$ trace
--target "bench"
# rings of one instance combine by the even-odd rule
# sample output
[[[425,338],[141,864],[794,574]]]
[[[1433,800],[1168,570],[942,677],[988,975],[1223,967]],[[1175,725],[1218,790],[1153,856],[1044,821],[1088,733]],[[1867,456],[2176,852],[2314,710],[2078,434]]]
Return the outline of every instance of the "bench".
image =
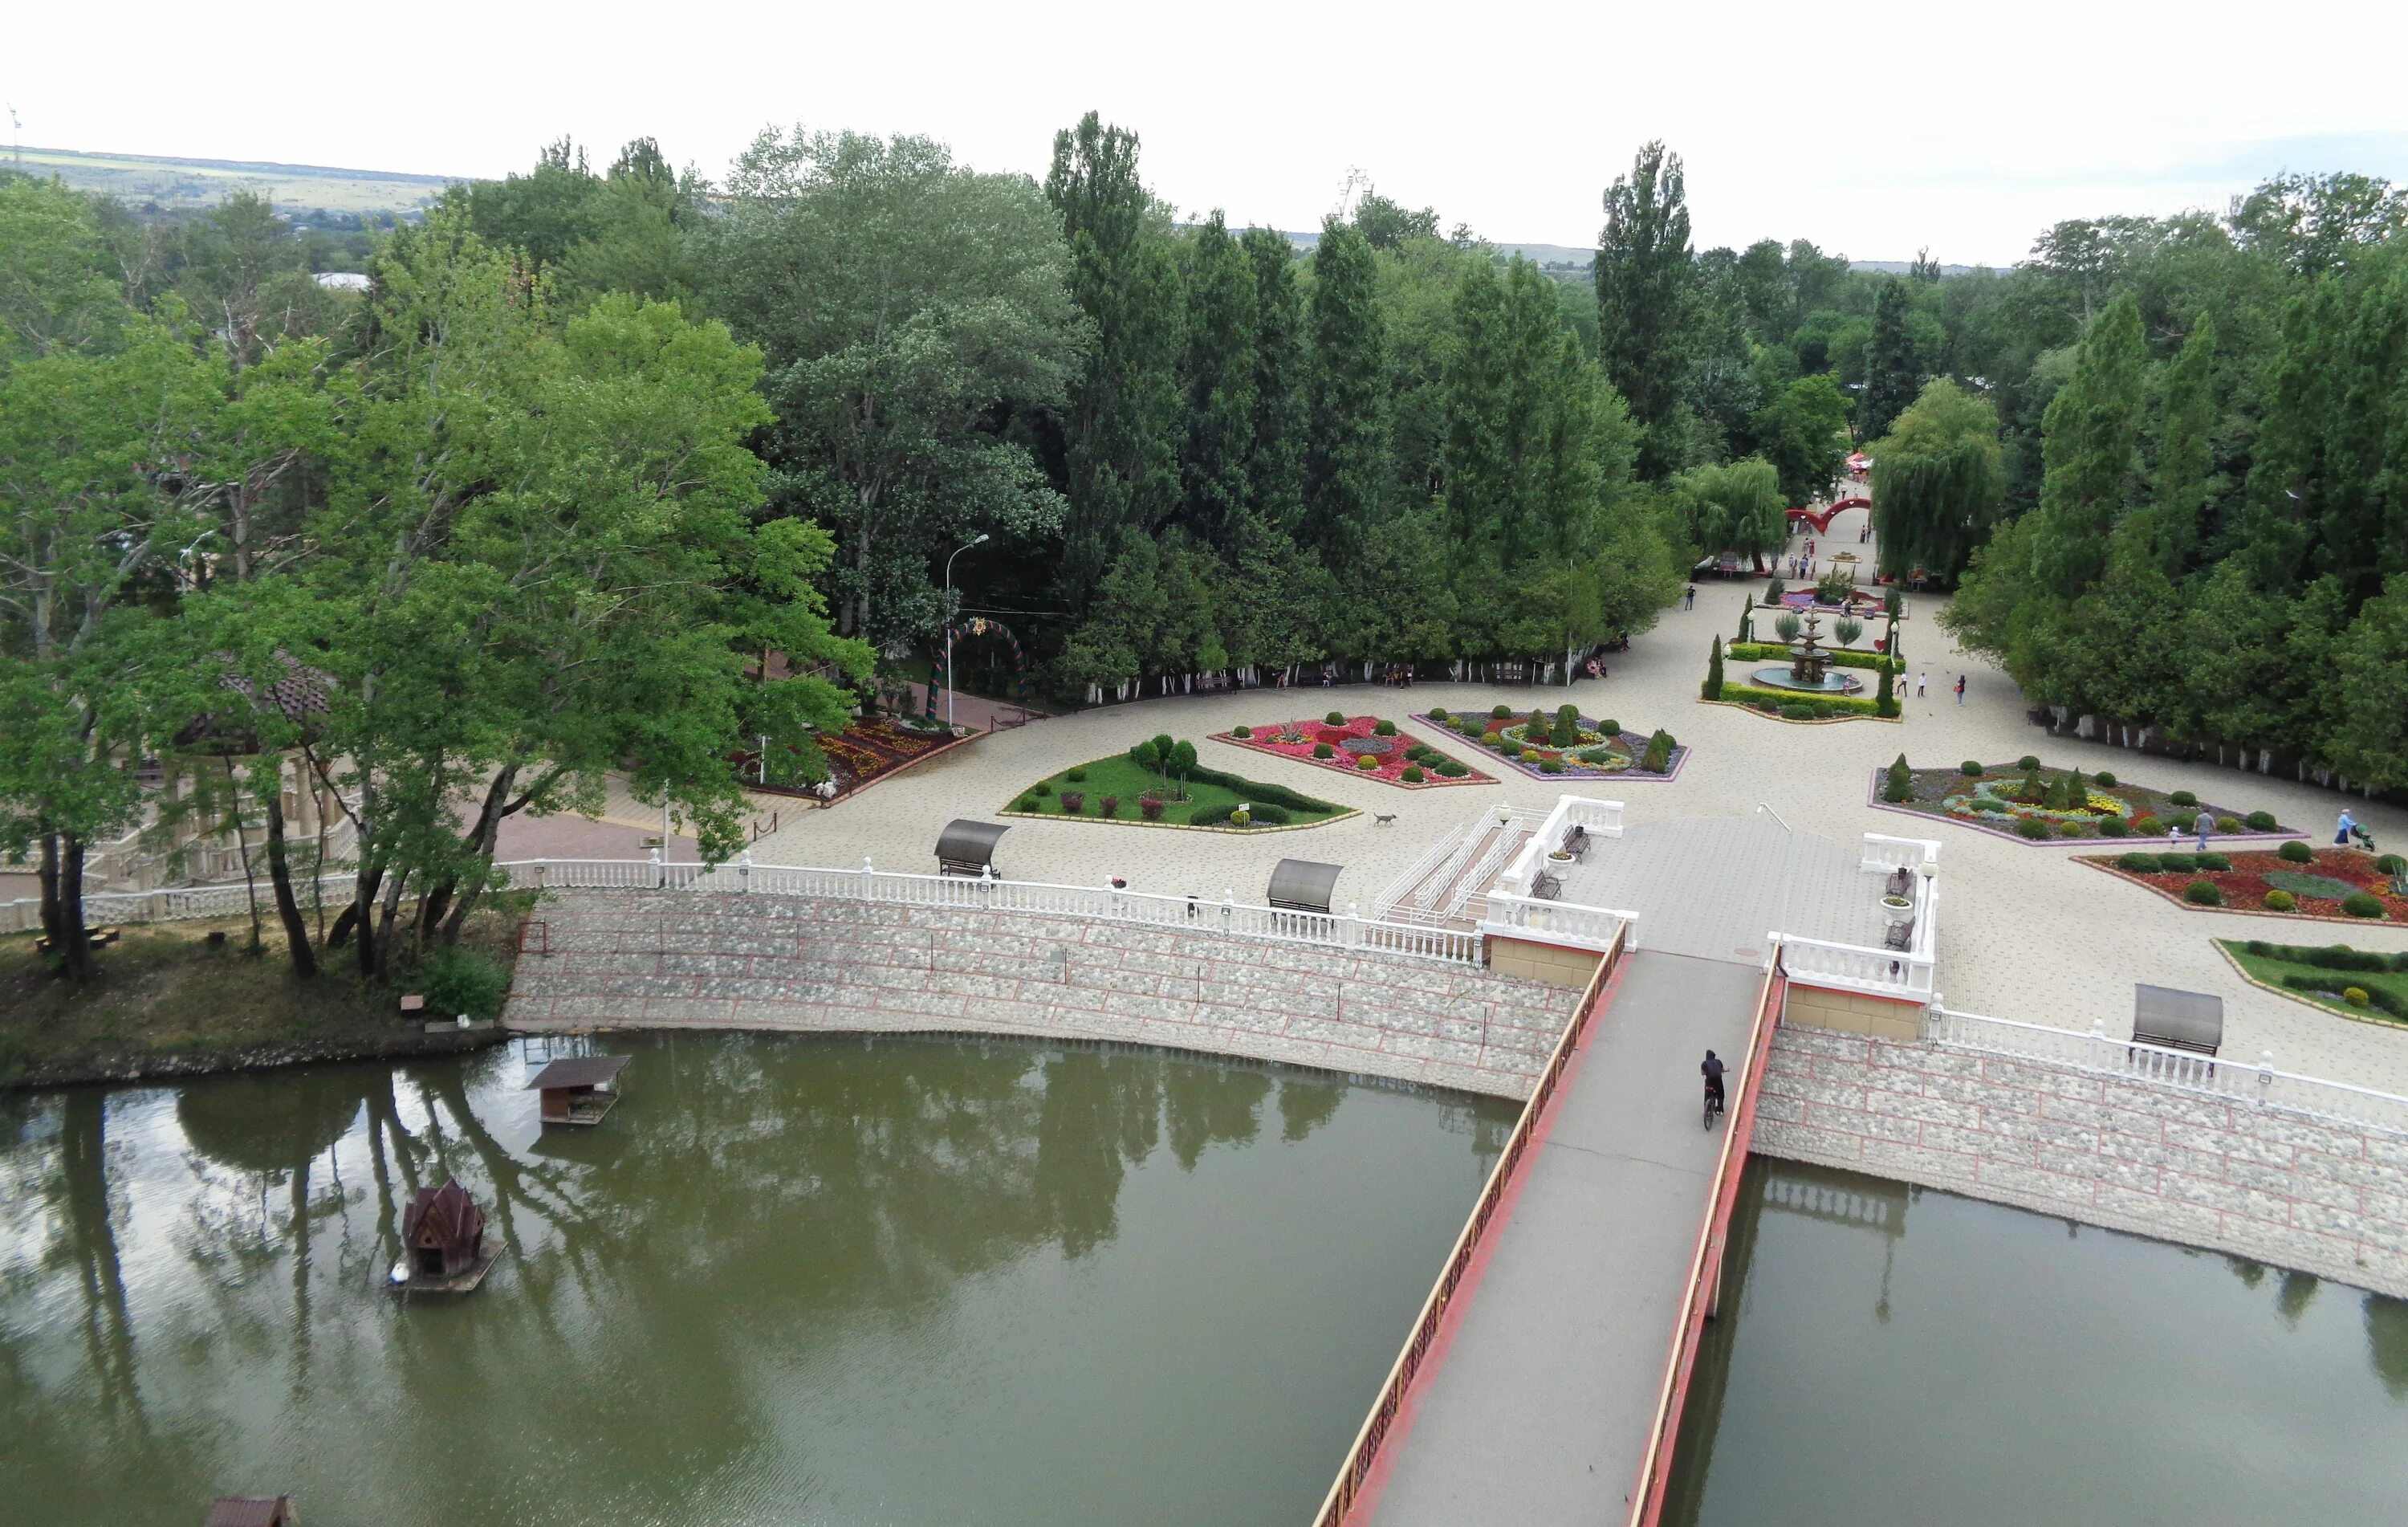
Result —
[[[1915,919],[1910,917],[1906,920],[1890,926],[1885,933],[1885,947],[1891,950],[1905,951],[1911,949]]]
[[[1553,874],[1541,872],[1534,876],[1530,892],[1531,898],[1539,900],[1555,900],[1559,899],[1563,888],[1563,884],[1560,878]]]
[[[2213,1057],[2220,1050],[2223,1024],[2223,1004],[2221,997],[2135,983],[2135,1007],[2131,1042]]]
[[[1568,853],[1577,861],[1584,861],[1590,845],[1590,839],[1584,826],[1574,825],[1566,833],[1562,841],[1561,851]]]

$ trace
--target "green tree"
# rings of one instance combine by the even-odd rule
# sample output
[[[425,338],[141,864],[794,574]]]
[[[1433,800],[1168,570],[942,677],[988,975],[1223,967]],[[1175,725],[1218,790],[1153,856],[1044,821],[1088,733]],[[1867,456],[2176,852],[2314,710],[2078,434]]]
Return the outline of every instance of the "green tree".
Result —
[[[1385,331],[1376,290],[1377,275],[1371,247],[1359,232],[1333,218],[1326,220],[1314,257],[1310,315],[1311,369],[1303,539],[1337,560],[1362,557],[1383,512],[1389,451]]]
[[[2172,577],[2182,572],[2200,539],[2212,487],[2212,434],[2220,417],[2215,366],[2216,331],[2213,316],[2202,315],[2164,376],[2162,414],[2148,524],[2151,553],[2161,571]]]
[[[1928,577],[1954,581],[1964,569],[1972,552],[1987,533],[1999,503],[2002,481],[1996,410],[1985,400],[1963,390],[1948,378],[1937,378],[1926,385],[1913,405],[1898,416],[1890,434],[1874,443],[1871,488],[1882,569],[1899,578],[1920,569]]]
[[[1186,340],[1181,369],[1187,428],[1180,463],[1183,487],[1183,517],[1193,535],[1226,554],[1233,554],[1243,535],[1252,490],[1251,471],[1257,415],[1255,321],[1256,272],[1247,253],[1229,235],[1217,210],[1190,238],[1186,253]]]
[[[1659,479],[1682,465],[1687,451],[1682,409],[1687,394],[1695,351],[1695,296],[1684,175],[1681,161],[1657,139],[1641,147],[1629,174],[1617,179],[1604,194],[1605,223],[1599,238],[1594,271],[1600,335],[1600,354],[1608,378],[1628,405],[1631,416],[1642,431],[1637,467],[1642,478]]]
[[[1285,236],[1269,229],[1249,228],[1241,242],[1254,277],[1254,354],[1253,448],[1249,462],[1249,505],[1261,535],[1283,544],[1299,524],[1303,509],[1307,375],[1309,365],[1304,311],[1297,280],[1295,250]]]
[[[1688,529],[1686,540],[1706,555],[1728,550],[1755,557],[1776,552],[1786,540],[1786,506],[1774,468],[1758,456],[1727,464],[1692,468],[1674,480]]]
[[[1848,399],[1832,377],[1820,373],[1794,380],[1754,415],[1749,429],[1759,453],[1774,466],[1784,497],[1793,506],[1808,505],[1831,489],[1847,451]]]
[[[2338,648],[2333,681],[2343,701],[2328,752],[2333,765],[2354,783],[2375,788],[2396,788],[2408,784],[2408,574],[2393,574],[2381,594],[2362,606]]]
[[[1856,419],[1862,439],[1871,441],[1887,433],[1894,420],[1914,401],[1923,381],[1909,329],[1909,300],[1906,283],[1893,279],[1884,281],[1874,305],[1865,363],[1864,390]]]

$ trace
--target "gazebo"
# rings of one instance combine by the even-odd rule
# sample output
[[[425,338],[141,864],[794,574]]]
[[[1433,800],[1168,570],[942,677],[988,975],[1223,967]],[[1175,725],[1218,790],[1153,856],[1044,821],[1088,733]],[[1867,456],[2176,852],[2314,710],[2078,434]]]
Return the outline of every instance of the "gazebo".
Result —
[[[982,878],[993,870],[993,849],[1008,826],[966,819],[953,819],[941,831],[935,850],[940,874]]]
[[[632,1059],[624,1055],[561,1059],[552,1061],[523,1084],[523,1090],[537,1090],[540,1093],[539,1113],[542,1123],[597,1125],[620,1098],[616,1080]]]

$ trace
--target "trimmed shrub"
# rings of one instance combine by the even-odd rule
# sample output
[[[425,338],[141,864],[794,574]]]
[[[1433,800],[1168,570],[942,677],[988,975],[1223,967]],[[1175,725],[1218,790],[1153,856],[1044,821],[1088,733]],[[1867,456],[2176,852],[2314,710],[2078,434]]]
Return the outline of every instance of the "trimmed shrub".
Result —
[[[1326,713],[1324,722],[1330,727],[1341,727],[1346,724],[1347,718],[1343,712],[1334,710]]]
[[[2203,880],[2194,880],[2186,886],[2182,894],[2185,901],[2194,905],[2208,906],[2222,906],[2225,899],[2222,890],[2211,882]]]
[[[1448,759],[1436,764],[1436,771],[1444,778],[1464,778],[1469,772],[1469,766],[1457,760]]]
[[[2388,875],[2396,875],[2401,872],[2404,868],[2408,868],[2408,860],[2404,860],[2401,856],[2394,854],[2386,854],[2376,858],[2373,863],[2373,867],[2376,872]]]
[[[1238,740],[1246,740],[1251,738],[1253,734],[1250,726],[1240,725],[1233,727],[1231,735]]]
[[[1708,674],[1701,684],[1701,698],[1710,701],[1722,700],[1725,682],[1725,661],[1722,639],[1717,635],[1711,644]]]
[[[2258,832],[2275,831],[2280,825],[2273,814],[2261,810],[2249,813],[2243,820],[2249,830]]]
[[[1426,713],[1430,720],[1442,723],[1449,721],[1449,713],[1444,707],[1433,706]]]
[[[2144,814],[2133,819],[2130,825],[2135,834],[2145,836],[2154,836],[2165,831],[2165,824],[2155,814]]]
[[[1646,772],[1663,773],[1669,771],[1672,752],[1676,745],[1674,738],[1668,731],[1658,728],[1651,737],[1642,756],[1640,767]]]
[[[1494,706],[1490,713],[1491,719],[1502,720],[1511,718],[1513,713],[1509,705],[1499,703]]]
[[[2028,773],[2035,772],[2041,766],[2040,758],[2032,755],[2025,755],[2018,759],[2016,767]]]
[[[1083,783],[1087,777],[1086,771],[1082,767],[1069,769],[1063,777],[1069,783]]]
[[[1863,622],[1843,616],[1834,624],[1834,630],[1840,647],[1854,647],[1864,633]]]
[[[1060,800],[1063,812],[1067,814],[1082,814],[1086,797],[1082,791],[1066,791],[1061,794]]]
[[[2233,868],[2229,857],[2222,853],[2210,852],[2197,855],[2198,866],[2200,870],[2214,872],[2228,872]]]
[[[1773,578],[1769,582],[1763,601],[1768,605],[1777,604],[1786,590],[1785,581],[1780,578]]]
[[[1519,751],[1520,761],[1536,765],[1541,756],[1536,749],[1524,748]]]
[[[2037,818],[2027,817],[2018,819],[2014,831],[2021,837],[2031,840],[2045,840],[2055,834],[2049,822]]]
[[[1235,809],[1231,803],[1215,806],[1199,806],[1190,813],[1188,819],[1190,825],[1203,827],[1227,824]]]
[[[1358,757],[1355,766],[1360,771],[1368,771],[1377,770],[1381,764],[1381,759],[1376,756],[1367,754]]]
[[[2308,864],[2313,862],[2314,851],[2306,843],[2297,840],[2284,842],[2276,850],[2278,857],[2287,862],[2298,864]]]
[[[1816,719],[1826,719],[1833,716],[1837,712],[1829,700],[1816,699],[1810,702],[1812,713]]]
[[[2197,856],[2186,852],[2167,852],[2158,856],[2160,869],[2166,872],[2187,873],[2195,872],[2198,868]]]
[[[1539,766],[1542,773],[1551,774],[1560,774],[1564,768],[1562,759],[1558,756],[1546,756],[1541,759]]]
[[[1895,694],[1893,675],[1890,667],[1885,663],[1880,671],[1875,700],[1875,713],[1884,717],[1896,717],[1902,708]]]
[[[1214,785],[1241,793],[1256,802],[1268,802],[1284,806],[1296,811],[1317,813],[1328,812],[1335,808],[1329,803],[1278,785],[1253,781],[1198,765],[1187,771],[1188,781],[1197,784]]]
[[[1376,721],[1373,729],[1374,735],[1381,737],[1394,737],[1397,733],[1397,727],[1394,722],[1385,718]]]
[[[1796,720],[1813,719],[1815,714],[1814,709],[1812,705],[1799,702],[1791,702],[1781,705],[1780,713],[1785,718]]]
[[[1401,782],[1407,784],[1422,784],[1426,777],[1422,769],[1416,764],[1409,764],[1398,775]]]
[[[1967,759],[1959,764],[1960,772],[1968,777],[1979,777],[1985,771],[1985,766],[1976,760]]]
[[[450,1017],[464,1014],[476,1020],[491,1019],[499,1014],[510,979],[497,963],[479,949],[456,945],[433,949],[421,958],[408,980],[424,999],[427,1015]]]
[[[2069,839],[2075,839],[2086,837],[2086,824],[2074,820],[2058,825],[2057,835]]]
[[[2110,817],[2100,818],[2099,825],[2100,836],[2114,839],[2122,839],[2130,835],[2131,828],[2121,817]]]
[[[2161,867],[2158,856],[2144,852],[2127,852],[2118,857],[2115,862],[2118,868],[2128,872],[2147,874],[2157,872]]]
[[[2215,830],[2219,833],[2228,835],[2237,833],[2243,830],[2243,824],[2240,819],[2228,814],[2217,816],[2215,820]]]
[[[1312,756],[1314,759],[1325,760],[1333,758],[1336,749],[1326,741],[1313,744]]]
[[[1034,813],[1039,810],[1039,802],[1033,794],[1022,797],[1014,803],[1013,810],[1024,813]]]
[[[1047,797],[1053,794],[1053,785],[1048,782],[1041,782],[1032,787],[1030,794],[1039,798]]]
[[[1599,721],[1598,727],[1599,734],[1608,740],[1617,739],[1623,729],[1618,720],[1610,718]]]
[[[2342,994],[2344,1001],[2352,1007],[2364,1008],[2370,1004],[2370,994],[2366,989],[2356,986],[2349,986],[2344,988]]]
[[[1099,814],[1106,818],[1116,817],[1121,804],[1120,797],[1107,795],[1101,798],[1099,804]]]
[[[2100,771],[2093,776],[2095,784],[2102,787],[2112,787],[2117,783],[2115,775],[2112,771]]]
[[[2263,898],[2263,903],[2267,910],[2278,913],[2290,913],[2297,910],[2297,899],[2291,892],[2277,889],[2268,891]]]
[[[2170,793],[2169,800],[2173,805],[2186,808],[2195,808],[2198,804],[2198,800],[2194,793],[2187,790],[2177,790]]]
[[[1913,772],[1902,752],[1888,768],[1883,794],[1883,800],[1895,803],[1911,801],[1914,798]]]
[[[1140,816],[1147,822],[1159,822],[1165,812],[1165,802],[1157,797],[1148,796],[1140,798],[1139,804]]]
[[[2347,916],[2380,920],[2386,916],[2386,911],[2381,900],[2369,892],[2358,891],[2344,899],[2341,903],[2341,910]]]
[[[1277,805],[1258,802],[1251,805],[1250,814],[1254,825],[1271,826],[1287,826],[1293,821],[1289,810]]]
[[[1161,763],[1160,754],[1152,740],[1141,741],[1131,747],[1128,754],[1130,760],[1140,769],[1151,771],[1158,770]]]

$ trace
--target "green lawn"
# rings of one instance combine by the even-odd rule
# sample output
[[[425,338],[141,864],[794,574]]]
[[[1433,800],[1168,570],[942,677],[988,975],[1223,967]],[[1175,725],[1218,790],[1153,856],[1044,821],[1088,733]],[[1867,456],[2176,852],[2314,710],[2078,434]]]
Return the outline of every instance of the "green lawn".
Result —
[[[2315,989],[2300,989],[2286,984],[2288,976],[2311,979],[2318,988],[2337,994],[2353,985],[2372,993],[2386,993],[2408,1010],[2408,971],[2376,972],[2337,970],[2298,962],[2272,955],[2252,955],[2243,940],[2217,940],[2218,944],[2251,976],[2290,996],[2356,1016],[2408,1025],[2406,1020],[2372,1003],[2362,1009],[2349,1005],[2337,995],[2329,997]]]
[[[1175,776],[1166,790],[1158,774],[1140,769],[1125,755],[1114,755],[1052,775],[1015,795],[1005,806],[1006,811],[1028,810],[1041,814],[1065,815],[1062,798],[1066,791],[1084,795],[1081,819],[1102,820],[1102,800],[1115,797],[1117,805],[1110,820],[1144,821],[1139,798],[1149,789],[1162,791],[1165,806],[1160,822],[1187,827],[1199,813],[1209,819],[1204,825],[1227,827],[1226,811],[1240,802],[1275,808],[1287,815],[1286,823],[1255,822],[1255,827],[1316,825],[1354,812],[1278,785],[1264,785],[1211,771],[1198,771],[1211,778],[1191,778],[1182,789]],[[1082,781],[1069,779],[1071,773],[1083,773]]]

